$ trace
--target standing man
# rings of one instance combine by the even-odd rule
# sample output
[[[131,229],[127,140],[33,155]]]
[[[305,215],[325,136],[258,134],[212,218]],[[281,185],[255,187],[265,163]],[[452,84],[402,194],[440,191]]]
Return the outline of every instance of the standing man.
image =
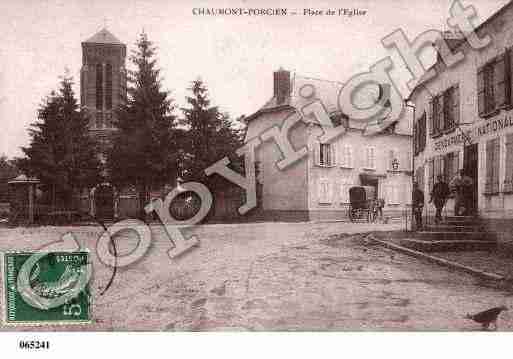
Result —
[[[442,210],[445,205],[450,192],[448,184],[444,180],[442,175],[437,175],[437,183],[434,185],[430,195],[430,199],[429,203],[433,202],[435,206],[436,210],[435,219],[435,223],[440,223],[442,219]]]
[[[424,195],[422,191],[418,188],[418,184],[417,182],[413,182],[412,205],[413,212],[415,219],[416,226],[416,230],[422,229],[422,215],[424,203]]]

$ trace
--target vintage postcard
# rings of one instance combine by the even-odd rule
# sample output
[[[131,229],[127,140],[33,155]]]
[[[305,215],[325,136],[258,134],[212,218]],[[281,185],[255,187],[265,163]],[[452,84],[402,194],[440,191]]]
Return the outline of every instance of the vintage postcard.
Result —
[[[458,332],[513,331],[513,2],[506,0],[422,0],[280,1],[53,1],[3,1],[0,21],[3,44],[0,54],[0,174],[1,332],[237,332],[380,332],[403,331]],[[50,345],[45,343],[20,342],[20,350]]]

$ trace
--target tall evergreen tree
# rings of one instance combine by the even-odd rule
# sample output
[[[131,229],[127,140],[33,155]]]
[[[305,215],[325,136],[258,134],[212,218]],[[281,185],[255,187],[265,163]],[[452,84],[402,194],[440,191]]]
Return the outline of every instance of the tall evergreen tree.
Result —
[[[136,185],[139,195],[141,214],[149,198],[149,191],[153,188],[157,188],[167,183],[173,183],[176,176],[178,161],[176,130],[176,119],[173,114],[174,106],[166,91],[161,89],[160,71],[156,65],[156,49],[144,32],[139,37],[136,43],[136,47],[129,59],[136,69],[129,72],[128,81],[128,99],[126,104],[121,106],[118,112],[118,119],[115,124],[118,130],[114,136],[112,145],[107,156],[107,165],[113,182],[119,185]]]
[[[201,79],[196,79],[191,85],[189,89],[193,95],[185,98],[189,106],[181,109],[184,115],[184,119],[180,122],[187,128],[187,134],[188,142],[186,148],[188,156],[184,159],[185,177],[192,180],[203,181],[205,180],[204,170],[212,164],[226,156],[235,159],[235,150],[242,145],[242,132],[234,127],[227,114],[221,112],[217,106],[211,106],[207,88]]]
[[[97,155],[97,144],[88,132],[88,119],[80,110],[72,88],[73,82],[71,77],[67,73],[60,82],[60,88],[58,92],[53,91],[44,101],[38,112],[38,121],[32,124],[29,132],[31,139],[30,146],[21,148],[26,156],[18,160],[17,164],[23,172],[39,178],[51,203],[68,206],[72,205],[73,194],[74,190],[90,187],[99,181],[101,169],[101,164]]]

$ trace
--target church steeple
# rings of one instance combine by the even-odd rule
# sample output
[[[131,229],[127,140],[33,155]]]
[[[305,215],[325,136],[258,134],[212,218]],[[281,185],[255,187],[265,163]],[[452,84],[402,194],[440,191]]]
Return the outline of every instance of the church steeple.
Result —
[[[104,28],[94,35],[85,41],[83,42],[85,43],[106,44],[114,44],[123,45],[123,43],[104,27]]]
[[[126,51],[126,45],[124,44],[105,28],[82,43],[81,97],[81,103],[87,112],[90,120],[90,131],[101,140],[108,141],[109,135],[114,129],[116,110],[126,99],[126,71],[125,67]]]

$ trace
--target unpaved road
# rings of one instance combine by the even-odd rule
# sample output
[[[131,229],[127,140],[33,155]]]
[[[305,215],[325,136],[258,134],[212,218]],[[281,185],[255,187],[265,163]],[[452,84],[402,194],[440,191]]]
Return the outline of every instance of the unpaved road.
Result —
[[[207,225],[193,229],[202,244],[175,261],[166,256],[171,244],[160,227],[152,227],[153,245],[145,257],[138,262],[118,271],[111,288],[101,297],[97,293],[107,282],[112,270],[95,260],[94,299],[94,324],[77,327],[43,327],[48,330],[272,330],[474,330],[480,327],[462,317],[466,314],[513,301],[510,293],[488,286],[470,275],[455,272],[374,246],[369,246],[357,236],[339,234],[381,230],[400,230],[399,224],[375,225],[340,223],[261,223],[230,225]],[[43,227],[39,228],[0,229],[0,250],[33,249],[56,239],[58,235],[71,230],[93,251],[101,228],[89,227]],[[501,330],[513,330],[513,314],[505,312],[499,323]],[[120,250],[125,251],[134,243],[129,240],[124,244],[119,241]]]

